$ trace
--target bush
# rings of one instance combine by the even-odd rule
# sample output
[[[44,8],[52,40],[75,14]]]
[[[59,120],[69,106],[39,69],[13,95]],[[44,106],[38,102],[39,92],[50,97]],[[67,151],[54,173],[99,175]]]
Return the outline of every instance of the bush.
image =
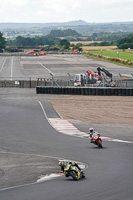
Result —
[[[117,47],[120,49],[129,49],[127,48],[133,49],[133,34],[130,34],[130,35],[118,41],[118,43]]]

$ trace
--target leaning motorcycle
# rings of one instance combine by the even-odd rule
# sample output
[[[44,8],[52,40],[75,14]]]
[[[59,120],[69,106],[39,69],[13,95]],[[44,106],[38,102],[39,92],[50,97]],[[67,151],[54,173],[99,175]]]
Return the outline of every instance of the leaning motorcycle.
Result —
[[[100,137],[100,134],[95,133],[94,135],[93,133],[92,140],[93,138],[93,143],[99,147],[99,148],[103,148],[102,141]]]
[[[67,165],[64,169],[64,173],[66,177],[67,177],[71,176],[74,180],[78,180],[82,178],[85,178],[84,173],[81,171],[75,166],[73,166],[69,164],[67,164]]]

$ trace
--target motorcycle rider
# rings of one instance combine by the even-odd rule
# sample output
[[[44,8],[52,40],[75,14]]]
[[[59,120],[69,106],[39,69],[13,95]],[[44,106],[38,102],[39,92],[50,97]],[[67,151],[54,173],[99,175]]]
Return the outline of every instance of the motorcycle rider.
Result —
[[[64,169],[68,164],[72,166],[76,166],[79,170],[80,171],[82,171],[78,164],[76,163],[78,162],[71,162],[67,161],[69,162],[65,161],[59,161],[59,166],[60,166],[62,171],[64,172]]]
[[[66,168],[69,163],[70,167],[72,166],[76,166],[82,174],[83,179],[85,177],[83,172],[77,163],[78,162],[71,162],[67,161],[69,162],[65,161],[59,161],[59,166],[60,166],[62,171],[64,172],[64,168]],[[69,175],[67,174],[64,175],[67,177],[69,177]]]
[[[94,143],[93,138],[94,137],[92,137],[94,133],[95,133],[93,128],[90,128],[89,131],[90,139],[90,143]]]
[[[93,135],[96,133],[93,128],[91,128],[89,129],[90,139],[90,143],[95,143],[95,141],[93,139]],[[97,133],[100,137],[101,135]],[[100,139],[102,142],[101,138]]]
[[[67,166],[67,162],[63,161],[59,161],[59,166],[60,166],[62,171],[64,172],[64,168],[68,167]]]

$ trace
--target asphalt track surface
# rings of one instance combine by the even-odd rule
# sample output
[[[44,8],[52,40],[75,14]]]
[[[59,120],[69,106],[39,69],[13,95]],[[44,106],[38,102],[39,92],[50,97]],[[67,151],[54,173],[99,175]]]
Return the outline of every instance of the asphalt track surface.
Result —
[[[22,156],[28,159],[22,159],[19,164],[20,169],[23,164],[29,165],[26,175],[25,183],[20,181],[17,187],[14,187],[15,179],[15,171],[14,171],[12,183],[9,188],[2,188],[0,191],[0,200],[44,200],[59,199],[57,200],[65,199],[63,200],[73,199],[94,200],[98,199],[103,200],[133,200],[133,178],[132,174],[133,170],[133,144],[103,141],[104,149],[99,149],[95,146],[89,143],[88,138],[80,138],[62,134],[56,131],[49,123],[38,101],[41,102],[48,118],[55,118],[59,116],[49,103],[47,101],[48,95],[36,95],[34,89],[22,89],[0,88],[0,94],[0,153],[10,153],[20,157]],[[40,183],[36,183],[34,175],[34,171],[28,161],[29,154],[32,157],[40,156],[41,160],[35,158],[34,163],[37,163],[37,168],[41,169],[44,167],[43,158],[46,156],[54,160],[52,163],[54,167],[53,171],[57,172],[59,169],[56,159],[61,158],[73,160],[85,163],[88,167],[85,171],[86,178],[79,181],[75,181],[71,179],[66,180],[64,176]],[[25,68],[19,62],[18,57],[12,58],[11,57],[6,60],[2,67],[1,72],[5,77],[10,77],[10,79],[20,74],[28,77],[31,72],[34,72],[32,77],[35,77],[36,67],[30,71],[26,70],[22,72],[20,69]],[[2,179],[9,170],[0,170],[0,178]],[[83,61],[80,56],[78,58],[83,65]],[[50,64],[53,67],[48,69],[53,72],[54,66]],[[19,64],[12,65],[15,60]],[[23,179],[20,172],[19,180]],[[0,61],[2,63],[5,61],[3,57]],[[126,70],[123,66],[122,71],[125,72]],[[84,131],[88,132],[87,127]],[[68,59],[72,61],[72,57]],[[122,130],[120,130],[119,135],[120,135]],[[39,171],[40,174],[44,171]],[[130,139],[126,137],[125,140]],[[43,60],[45,58],[39,58]],[[85,58],[84,62],[87,62]],[[34,178],[31,178],[31,174]],[[9,181],[7,177],[6,181]],[[115,68],[115,64],[114,66],[113,71]],[[120,68],[118,65],[117,69]]]
[[[23,153],[25,156],[29,154],[39,155],[51,157],[61,158],[79,161],[87,164],[89,166],[85,171],[86,179],[78,181],[74,181],[71,179],[66,180],[64,176],[51,180],[45,182],[25,185],[11,188],[2,190],[0,190],[0,200],[27,200],[31,199],[35,200],[62,199],[82,199],[87,200],[89,199],[94,200],[98,199],[105,200],[109,200],[113,199],[118,200],[126,200],[124,199],[132,200],[133,196],[133,179],[132,175],[133,163],[133,144],[121,143],[104,141],[103,145],[104,149],[99,149],[95,146],[89,143],[89,139],[75,137],[62,134],[53,129],[47,120],[38,101],[41,102],[46,113],[49,118],[54,117],[59,117],[58,115],[47,101],[48,95],[39,96],[34,94],[34,90],[4,89],[1,89],[0,108],[1,113],[0,118],[1,125],[0,128],[0,150],[6,152]],[[60,169],[56,165],[55,170]],[[29,166],[29,174],[31,169]],[[27,174],[27,180],[28,178],[28,172]]]
[[[119,73],[123,73],[130,74],[132,73],[132,68],[117,65],[96,60],[97,59],[88,58],[81,55],[65,54],[56,55],[52,54],[48,54],[48,55],[40,57],[38,56],[29,56],[31,57],[25,56],[0,56],[0,79],[3,80],[29,80],[30,78],[33,80],[37,80],[37,78],[51,78],[50,72],[54,74],[54,78],[60,80],[69,80],[68,73],[70,74],[72,79],[73,79],[74,75],[80,73],[86,72],[88,70],[96,71],[98,66],[99,67],[104,68],[106,69],[113,74],[114,79],[119,77]]]

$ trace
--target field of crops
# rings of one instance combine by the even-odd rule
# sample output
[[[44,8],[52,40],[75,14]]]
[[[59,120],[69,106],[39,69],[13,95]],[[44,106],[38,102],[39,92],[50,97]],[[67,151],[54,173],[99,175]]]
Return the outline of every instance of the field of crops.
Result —
[[[122,51],[116,50],[118,51],[111,50],[113,51],[101,50],[89,50],[90,53],[96,54],[100,55],[114,58],[118,58],[126,60],[133,61],[133,53],[125,52],[127,51]]]
[[[108,51],[112,50],[116,50],[117,48],[117,46],[82,46],[83,51],[97,50],[101,51],[102,50],[106,50]]]
[[[78,44],[86,45],[94,43],[95,41],[74,41],[70,41],[70,43],[75,45]],[[102,42],[100,41],[96,41],[98,43]],[[65,38],[60,38],[63,39]]]

